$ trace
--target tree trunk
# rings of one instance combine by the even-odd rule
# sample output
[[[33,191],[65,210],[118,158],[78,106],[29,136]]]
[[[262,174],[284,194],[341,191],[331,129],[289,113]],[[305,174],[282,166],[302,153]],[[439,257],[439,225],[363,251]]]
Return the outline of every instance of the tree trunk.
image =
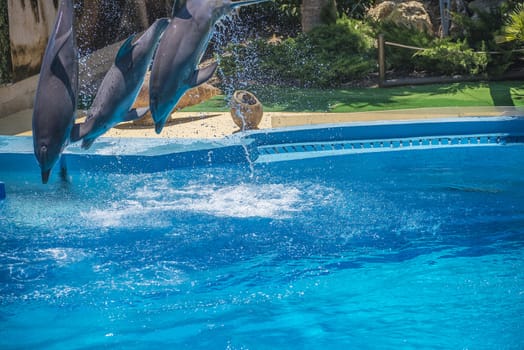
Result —
[[[142,28],[145,29],[149,26],[149,22],[148,17],[146,5],[144,0],[134,0],[134,4],[136,9],[136,13],[139,20]]]
[[[100,7],[97,1],[88,0],[90,1],[84,1],[82,9],[78,19],[77,30],[77,43],[79,47],[81,52],[88,50],[93,50],[97,37],[96,33],[99,22],[100,14]]]
[[[301,11],[301,17],[302,31],[307,32],[319,25],[328,23],[336,20],[336,4],[335,0],[302,0]]]

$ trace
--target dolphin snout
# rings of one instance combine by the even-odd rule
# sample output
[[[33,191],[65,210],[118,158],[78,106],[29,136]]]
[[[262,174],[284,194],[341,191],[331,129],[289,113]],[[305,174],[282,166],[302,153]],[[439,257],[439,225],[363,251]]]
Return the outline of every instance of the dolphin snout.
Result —
[[[156,96],[152,95],[151,97],[150,95],[150,109],[153,119],[155,123],[155,133],[160,134],[163,129],[165,121],[165,119],[160,117],[162,114],[159,107],[160,107],[158,103],[158,99]]]
[[[41,173],[42,182],[43,184],[47,184],[49,179],[51,169],[46,169],[48,170],[42,170]]]
[[[155,131],[158,135],[159,134],[162,132],[164,125],[164,123],[162,122],[156,122],[155,125]]]
[[[41,174],[42,182],[43,184],[47,184],[50,175],[51,167],[53,166],[49,166],[49,158],[48,149],[47,145],[41,145],[38,150],[37,159],[40,165],[41,169]]]

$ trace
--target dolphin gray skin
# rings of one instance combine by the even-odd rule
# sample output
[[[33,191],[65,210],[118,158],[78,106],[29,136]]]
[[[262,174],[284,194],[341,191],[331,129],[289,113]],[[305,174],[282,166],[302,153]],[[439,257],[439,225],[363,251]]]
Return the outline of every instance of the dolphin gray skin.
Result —
[[[41,169],[42,183],[47,184],[51,170],[70,140],[70,134],[76,115],[78,84],[78,59],[73,22],[74,17],[72,0],[61,0],[54,27],[46,48],[41,67],[38,85],[35,96],[32,125],[34,153]]]
[[[128,38],[120,48],[115,58],[114,63],[105,76],[98,90],[94,100],[88,112],[86,122],[76,125],[71,136],[73,142],[82,139],[82,148],[87,149],[101,135],[120,122],[129,121],[139,118],[147,112],[149,108],[131,109],[144,81],[146,73],[151,63],[152,58],[161,36],[169,23],[169,18],[163,18],[155,21],[137,41],[132,43],[134,35]]]
[[[161,132],[170,113],[187,90],[203,83],[211,77],[218,66],[216,62],[200,70],[197,67],[210,41],[215,23],[222,17],[234,9],[243,6],[264,2],[270,0],[250,0],[233,2],[229,0],[176,0],[173,9],[173,17],[160,42],[153,63],[150,80],[150,107],[157,134]]]

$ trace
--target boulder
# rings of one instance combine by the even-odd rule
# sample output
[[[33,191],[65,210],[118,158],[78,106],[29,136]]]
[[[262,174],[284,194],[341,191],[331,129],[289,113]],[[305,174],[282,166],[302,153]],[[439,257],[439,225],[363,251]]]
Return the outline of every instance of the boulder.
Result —
[[[172,112],[191,106],[198,104],[222,93],[221,90],[207,83],[198,86],[187,91],[182,97]],[[149,77],[150,73],[148,71],[146,78],[139,94],[132,108],[149,107]],[[154,125],[150,111],[148,113],[138,120],[133,121],[133,124],[139,126],[149,126]],[[171,116],[168,121],[171,119]]]
[[[423,3],[418,1],[409,1],[405,2],[401,1],[384,1],[369,10],[368,15],[373,19],[377,21],[388,21],[400,26],[405,26],[422,32],[426,32],[429,34],[434,34],[433,27],[429,14]]]

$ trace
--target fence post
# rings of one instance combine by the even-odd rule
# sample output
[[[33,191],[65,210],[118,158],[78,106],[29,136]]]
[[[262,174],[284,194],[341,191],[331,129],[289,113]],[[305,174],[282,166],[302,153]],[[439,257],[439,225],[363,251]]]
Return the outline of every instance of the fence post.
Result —
[[[384,39],[384,35],[379,33],[378,38],[378,53],[379,75],[379,85],[380,87],[384,86],[385,80],[385,60]]]

